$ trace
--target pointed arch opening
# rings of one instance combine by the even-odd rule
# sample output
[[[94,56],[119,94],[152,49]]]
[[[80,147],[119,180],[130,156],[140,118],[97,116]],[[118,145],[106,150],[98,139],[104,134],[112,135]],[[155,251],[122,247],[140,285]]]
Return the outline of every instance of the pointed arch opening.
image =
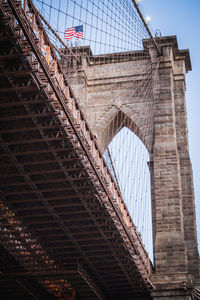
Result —
[[[152,142],[151,144],[152,138],[151,133],[148,132],[150,128],[148,122],[147,124],[143,124],[143,119],[138,116],[138,111],[135,112],[131,117],[121,110],[120,110],[116,112],[114,112],[112,117],[108,116],[108,119],[106,124],[103,130],[97,130],[98,140],[97,140],[99,147],[104,154],[105,151],[109,145],[115,137],[124,128],[127,128],[137,136],[150,152],[152,144]]]
[[[104,155],[107,162],[116,181],[120,188],[124,200],[135,225],[141,234],[142,240],[148,253],[150,258],[153,261],[152,214],[151,197],[151,187],[150,172],[148,164],[149,160],[149,153],[143,142],[141,140],[133,131],[126,126],[124,126],[114,137],[107,147]]]

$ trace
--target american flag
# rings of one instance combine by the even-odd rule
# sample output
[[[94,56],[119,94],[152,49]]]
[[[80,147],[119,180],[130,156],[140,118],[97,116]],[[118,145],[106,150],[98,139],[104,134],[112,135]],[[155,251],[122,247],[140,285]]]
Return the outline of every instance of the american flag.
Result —
[[[70,40],[71,40],[71,39],[74,35],[77,38],[83,38],[83,25],[79,25],[81,26],[77,26],[70,28],[68,28],[65,32],[65,39]]]

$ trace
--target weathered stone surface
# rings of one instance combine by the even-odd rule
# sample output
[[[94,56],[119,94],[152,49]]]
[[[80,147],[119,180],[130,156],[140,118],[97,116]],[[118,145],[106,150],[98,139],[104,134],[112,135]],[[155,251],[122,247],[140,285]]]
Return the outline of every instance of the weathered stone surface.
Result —
[[[157,76],[153,83],[151,90],[153,97],[147,97],[144,90],[138,94],[135,92],[140,84],[145,81],[145,71],[157,54],[153,46],[148,40],[144,41],[145,52],[130,52],[125,55],[121,53],[111,60],[108,55],[106,59],[88,58],[86,54],[82,59],[82,66],[72,79],[73,88],[90,126],[97,139],[100,149],[104,151],[119,129],[121,125],[129,127],[133,132],[137,134],[149,150],[151,159],[149,164],[151,173],[153,226],[155,265],[155,273],[150,277],[156,289],[152,294],[154,300],[177,300],[181,299],[190,300],[191,296],[188,290],[194,286],[199,277],[199,259],[197,247],[197,242],[192,171],[188,150],[187,123],[185,99],[185,75],[191,68],[188,50],[179,50],[177,44],[176,37],[161,37],[158,42],[161,46],[162,54],[157,72]],[[153,130],[149,130],[149,119],[153,122]]]

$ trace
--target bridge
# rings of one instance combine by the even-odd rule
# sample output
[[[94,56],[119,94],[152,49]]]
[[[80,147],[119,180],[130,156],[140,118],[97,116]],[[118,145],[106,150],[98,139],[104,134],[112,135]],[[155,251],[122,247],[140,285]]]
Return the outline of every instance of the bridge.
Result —
[[[104,54],[94,50],[94,40],[88,45],[66,45],[51,23],[41,12],[44,7],[55,17],[54,6],[46,1],[41,1],[41,11],[30,1],[0,0],[0,94],[1,180],[1,207],[0,284],[2,299],[128,299],[181,300],[200,299],[199,280],[199,258],[197,244],[192,172],[188,149],[185,97],[185,75],[191,68],[189,50],[179,50],[176,36],[162,37],[153,37],[136,2],[128,1],[118,11],[115,0],[113,5],[118,13],[125,8],[128,17],[122,17],[123,22],[134,16],[139,33],[145,30],[146,36],[137,42],[138,48],[118,50],[110,38],[112,53],[105,48]],[[154,261],[150,258],[126,201],[111,155],[108,162],[104,154],[110,144],[124,126],[136,134],[149,152],[148,166],[151,177],[151,193]],[[59,3],[57,24],[61,19],[61,0]],[[93,18],[98,6],[93,5]],[[111,9],[104,4],[100,9]],[[80,8],[84,6],[71,1]],[[86,11],[91,11],[88,4]],[[129,5],[133,12],[131,16]]]

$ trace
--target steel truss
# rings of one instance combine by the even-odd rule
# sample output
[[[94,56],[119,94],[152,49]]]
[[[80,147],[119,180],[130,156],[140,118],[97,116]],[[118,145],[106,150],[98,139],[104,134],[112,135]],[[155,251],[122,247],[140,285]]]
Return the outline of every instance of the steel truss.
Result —
[[[78,294],[87,299],[104,299],[124,295],[134,297],[136,293],[147,296],[152,287],[149,278],[151,270],[150,261],[113,178],[95,142],[94,138],[70,88],[59,61],[31,1],[24,1],[23,10],[20,1],[0,1],[1,27],[0,42],[1,100],[0,107],[2,112],[0,117],[1,127],[1,148],[0,157],[2,169],[1,176],[1,210],[2,252],[15,258],[15,265],[20,264],[14,272],[3,271],[2,280],[20,280],[20,284],[31,290],[28,278],[34,277],[39,282],[40,290],[59,298],[74,299]],[[41,49],[46,51],[45,57]]]

